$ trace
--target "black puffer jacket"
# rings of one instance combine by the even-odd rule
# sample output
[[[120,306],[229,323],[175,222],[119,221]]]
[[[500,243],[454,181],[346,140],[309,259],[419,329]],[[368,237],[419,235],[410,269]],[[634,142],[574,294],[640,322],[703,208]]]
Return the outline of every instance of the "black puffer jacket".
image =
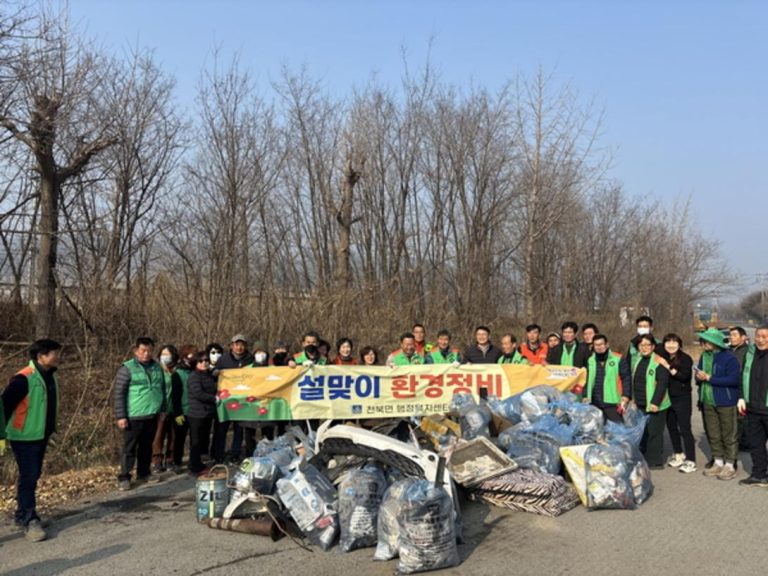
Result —
[[[217,379],[211,373],[198,371],[196,370],[190,374],[188,382],[188,389],[189,409],[188,416],[192,418],[204,418],[216,416],[216,408]]]

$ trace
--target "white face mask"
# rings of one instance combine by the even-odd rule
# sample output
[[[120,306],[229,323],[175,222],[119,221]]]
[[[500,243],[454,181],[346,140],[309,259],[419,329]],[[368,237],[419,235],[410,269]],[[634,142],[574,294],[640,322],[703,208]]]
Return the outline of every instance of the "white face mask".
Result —
[[[263,352],[258,352],[254,354],[255,363],[261,364],[267,361],[267,354]]]
[[[216,364],[216,363],[221,356],[221,353],[212,351],[209,355],[210,360],[211,364]]]
[[[167,366],[171,364],[172,362],[172,356],[170,355],[161,355],[160,357],[160,361],[163,365]]]
[[[637,330],[637,334],[640,335],[646,335],[650,334],[650,328],[646,327],[638,327]]]

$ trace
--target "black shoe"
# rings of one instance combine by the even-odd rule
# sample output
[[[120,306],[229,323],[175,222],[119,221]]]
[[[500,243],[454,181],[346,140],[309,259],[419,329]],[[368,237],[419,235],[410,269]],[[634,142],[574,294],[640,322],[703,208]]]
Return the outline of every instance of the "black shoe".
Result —
[[[747,478],[740,480],[738,484],[748,486],[753,486],[768,487],[768,478],[758,478],[751,476]]]

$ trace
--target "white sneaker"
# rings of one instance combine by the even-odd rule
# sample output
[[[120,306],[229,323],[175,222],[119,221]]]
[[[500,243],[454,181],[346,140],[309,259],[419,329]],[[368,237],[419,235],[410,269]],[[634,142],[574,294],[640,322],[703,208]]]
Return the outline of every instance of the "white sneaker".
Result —
[[[679,472],[688,474],[689,473],[694,473],[697,469],[695,462],[689,460],[685,460],[679,467]]]
[[[685,455],[682,453],[677,453],[670,456],[667,460],[666,464],[671,467],[675,468],[679,468],[684,463],[685,459]]]

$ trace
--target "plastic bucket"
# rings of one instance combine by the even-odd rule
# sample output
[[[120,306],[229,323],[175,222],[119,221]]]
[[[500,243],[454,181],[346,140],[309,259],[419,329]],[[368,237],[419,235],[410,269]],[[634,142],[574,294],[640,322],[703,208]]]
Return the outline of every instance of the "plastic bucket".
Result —
[[[211,518],[221,518],[229,502],[230,492],[228,485],[228,469],[223,466],[216,466],[210,470],[208,474],[198,477],[196,484],[195,498],[197,518],[198,522],[204,522]]]

